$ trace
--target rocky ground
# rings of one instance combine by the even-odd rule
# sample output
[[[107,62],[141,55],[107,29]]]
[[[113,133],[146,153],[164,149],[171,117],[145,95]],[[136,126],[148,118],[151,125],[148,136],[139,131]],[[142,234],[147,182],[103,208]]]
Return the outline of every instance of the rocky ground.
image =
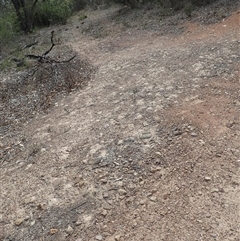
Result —
[[[89,11],[85,20],[80,21],[76,15],[66,26],[57,27],[62,40],[82,58],[86,58],[96,71],[91,77],[87,86],[64,97],[55,99],[54,105],[45,113],[37,112],[33,118],[20,123],[11,131],[3,132],[0,140],[2,161],[0,163],[0,240],[50,240],[89,241],[99,240],[114,241],[172,241],[177,240],[188,241],[238,241],[240,236],[239,217],[240,199],[239,190],[240,140],[239,23],[240,19],[239,6],[235,5],[211,6],[204,12],[194,12],[192,21],[185,18],[176,23],[182,17],[182,13],[163,19],[159,26],[154,19],[142,18],[149,24],[141,25],[138,18],[132,18],[136,13],[119,13],[116,7],[105,10]],[[42,29],[35,38],[41,41],[41,35],[50,33],[52,29]],[[211,14],[214,8],[218,10],[215,19]]]

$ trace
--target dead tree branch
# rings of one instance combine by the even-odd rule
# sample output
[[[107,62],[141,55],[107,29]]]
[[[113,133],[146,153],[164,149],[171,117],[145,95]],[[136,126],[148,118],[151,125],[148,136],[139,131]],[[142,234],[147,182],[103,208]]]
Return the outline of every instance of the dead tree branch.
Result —
[[[52,31],[51,34],[51,47],[45,52],[41,55],[28,54],[26,55],[25,56],[32,59],[37,59],[38,61],[38,62],[42,63],[46,62],[51,63],[64,63],[69,62],[75,58],[77,56],[75,55],[70,58],[71,59],[59,61],[49,58],[51,57],[46,56],[51,52],[55,45],[53,38],[54,36],[54,31]]]

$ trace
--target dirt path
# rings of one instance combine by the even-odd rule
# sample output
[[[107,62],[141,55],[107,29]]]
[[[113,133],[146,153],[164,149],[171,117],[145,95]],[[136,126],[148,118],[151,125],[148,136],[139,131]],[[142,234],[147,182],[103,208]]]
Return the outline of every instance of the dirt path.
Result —
[[[159,36],[153,31],[131,29],[120,33],[104,18],[111,30],[105,38],[94,39],[75,31],[75,25],[67,32],[63,32],[63,38],[72,33],[72,41],[68,43],[82,56],[87,56],[98,69],[94,78],[83,91],[75,92],[57,103],[47,115],[40,115],[34,120],[24,125],[25,142],[18,142],[22,147],[22,152],[12,164],[1,167],[0,212],[0,240],[56,240],[87,241],[101,240],[112,241],[170,241],[179,240],[238,241],[240,236],[239,230],[240,216],[239,172],[240,158],[240,99],[239,65],[239,12],[235,12],[223,22],[207,26],[188,22],[183,25],[187,28],[182,34]],[[29,158],[24,158],[27,152]]]

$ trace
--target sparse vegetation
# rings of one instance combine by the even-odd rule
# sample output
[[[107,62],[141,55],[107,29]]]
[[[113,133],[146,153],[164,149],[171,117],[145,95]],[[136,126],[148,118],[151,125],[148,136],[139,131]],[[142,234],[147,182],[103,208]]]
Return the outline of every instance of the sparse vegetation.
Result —
[[[2,8],[0,11],[0,43],[2,43],[3,44],[12,39],[17,33],[19,29],[18,27],[17,20],[17,16],[12,7],[8,5],[6,6],[2,6],[0,5]],[[0,45],[1,48],[1,44]]]

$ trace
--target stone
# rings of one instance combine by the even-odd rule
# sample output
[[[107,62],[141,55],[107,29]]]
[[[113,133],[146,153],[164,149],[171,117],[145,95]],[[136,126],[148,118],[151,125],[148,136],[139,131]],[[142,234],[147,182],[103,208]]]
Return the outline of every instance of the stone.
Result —
[[[210,177],[206,176],[205,179],[205,181],[210,181],[212,179]]]
[[[95,239],[100,241],[104,239],[103,238],[102,235],[97,235],[96,234]]]
[[[152,137],[151,133],[147,132],[145,133],[143,133],[140,137],[140,139],[150,139]]]
[[[124,141],[123,140],[119,140],[117,145],[123,145]]]
[[[219,192],[219,189],[217,188],[213,188],[211,191],[212,193],[217,192]]]
[[[114,236],[110,236],[112,237],[109,237],[105,240],[108,241],[115,241],[115,240]]]
[[[149,125],[146,121],[145,122],[144,120],[143,125],[145,127]]]
[[[56,234],[58,231],[58,229],[52,228],[54,229],[50,229],[49,233],[52,235]]]
[[[82,224],[82,222],[81,217],[79,217],[75,224],[78,226]]]
[[[101,213],[103,217],[104,215],[104,218],[107,214],[107,210],[103,210]]]
[[[144,205],[146,203],[146,199],[141,199],[139,202],[140,205]]]
[[[127,191],[123,189],[119,189],[118,192],[121,196],[123,196],[127,194]]]
[[[70,235],[71,234],[73,233],[74,229],[69,225],[65,231],[66,233]]]
[[[103,198],[108,198],[109,196],[110,195],[106,192],[103,193]]]
[[[149,198],[152,202],[156,202],[157,201],[157,197],[156,196],[152,196]]]
[[[106,210],[111,210],[112,208],[112,206],[106,202],[105,201],[102,205],[102,208]]]
[[[121,235],[115,235],[115,241],[120,241]]]
[[[196,137],[198,135],[194,132],[192,132],[191,135],[192,137]]]
[[[24,218],[17,218],[19,219],[15,220],[15,224],[16,226],[20,226],[25,220]]]

